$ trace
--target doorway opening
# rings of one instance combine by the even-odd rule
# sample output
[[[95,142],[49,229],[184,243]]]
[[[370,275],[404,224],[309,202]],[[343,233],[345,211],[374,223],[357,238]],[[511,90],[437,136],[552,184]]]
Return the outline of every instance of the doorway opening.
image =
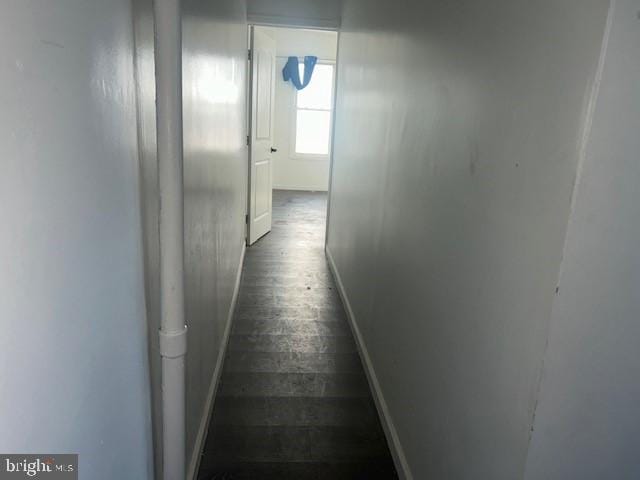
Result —
[[[335,31],[263,26],[250,26],[249,37],[250,46],[249,63],[249,159],[247,243],[251,245],[271,231],[274,218],[274,198],[285,198],[287,192],[300,192],[290,198],[305,198],[305,192],[326,205],[330,181],[331,152],[334,118],[337,41],[338,33]]]

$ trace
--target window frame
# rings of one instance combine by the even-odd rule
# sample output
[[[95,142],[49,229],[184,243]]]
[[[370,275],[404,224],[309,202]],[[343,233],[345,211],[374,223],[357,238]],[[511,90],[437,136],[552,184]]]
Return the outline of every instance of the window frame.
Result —
[[[332,67],[330,109],[298,107],[298,89],[294,93],[295,97],[293,102],[291,125],[289,152],[291,158],[303,160],[326,160],[330,158],[331,154],[331,142],[333,127],[333,122],[335,102],[335,89],[336,67],[336,62],[332,60],[318,60],[317,65],[329,65]],[[328,153],[324,154],[298,153],[296,150],[297,124],[297,110],[329,112],[329,126]]]

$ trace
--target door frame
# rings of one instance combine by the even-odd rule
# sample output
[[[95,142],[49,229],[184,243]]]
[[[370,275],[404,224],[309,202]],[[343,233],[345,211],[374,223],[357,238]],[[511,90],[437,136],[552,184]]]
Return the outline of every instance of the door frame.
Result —
[[[251,197],[250,185],[251,167],[251,144],[252,132],[253,73],[252,64],[254,56],[251,48],[253,41],[254,27],[265,27],[329,31],[333,31],[337,33],[336,59],[334,65],[334,78],[331,119],[330,149],[329,156],[329,180],[327,198],[324,245],[326,250],[329,236],[329,225],[332,187],[333,179],[334,153],[337,101],[338,97],[337,90],[339,70],[339,49],[341,32],[339,28],[324,28],[311,24],[305,25],[297,24],[293,25],[272,23],[267,21],[252,21],[247,24],[247,48],[246,117],[247,170],[246,181],[245,229],[245,243],[249,248],[249,217]]]

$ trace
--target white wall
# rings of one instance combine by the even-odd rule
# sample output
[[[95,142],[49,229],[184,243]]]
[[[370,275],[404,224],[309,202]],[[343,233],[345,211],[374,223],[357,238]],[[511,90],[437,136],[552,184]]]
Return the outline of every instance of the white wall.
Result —
[[[250,23],[254,23],[285,26],[298,26],[320,28],[339,28],[340,22],[342,0],[247,0],[247,18]]]
[[[640,348],[640,256],[637,249],[640,244],[640,96],[637,89],[640,84],[640,21],[637,16],[640,6],[637,0],[617,0],[614,5],[610,34],[604,57],[602,79],[595,105],[592,125],[580,171],[563,258],[558,293],[554,302],[547,353],[527,469],[526,480],[547,480],[576,479],[586,480],[640,478],[640,461],[637,436],[640,429]]]
[[[295,114],[296,88],[289,82],[284,82],[281,73],[288,56],[297,56],[314,55],[323,60],[336,62],[337,32],[300,29],[257,27],[276,40],[277,55],[276,68],[275,117],[274,145],[278,150],[273,156],[273,183],[275,189],[285,189],[327,191],[329,178],[329,158],[316,158],[296,156],[294,151],[295,131]]]
[[[78,453],[82,478],[111,480],[117,478],[152,478],[150,409],[139,194],[131,3],[127,0],[58,0],[6,0],[0,18],[0,218],[3,224],[0,244],[0,451],[20,453]]]
[[[223,345],[244,243],[247,171],[245,86],[247,59],[247,38],[246,9],[243,1],[229,0],[212,2],[204,0],[183,0],[183,91],[185,218],[185,307],[188,330],[187,377],[187,461],[197,458],[203,423],[206,419],[210,388]],[[158,348],[158,332],[160,315],[157,166],[155,130],[155,107],[152,6],[152,0],[136,0],[136,30],[137,72],[139,83],[139,103],[141,167],[143,186],[144,243],[146,256],[145,273],[153,386],[156,465],[157,473],[161,469],[160,360]]]
[[[609,3],[601,0],[448,2],[408,0],[401,7],[389,0],[347,0],[342,16],[335,143],[328,246],[354,315],[409,470],[417,478],[514,480],[523,477],[547,336],[589,99],[597,65]]]

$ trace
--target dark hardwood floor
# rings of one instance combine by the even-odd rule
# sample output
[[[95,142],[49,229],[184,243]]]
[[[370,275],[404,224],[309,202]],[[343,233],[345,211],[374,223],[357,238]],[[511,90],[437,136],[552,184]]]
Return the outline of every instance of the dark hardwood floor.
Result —
[[[198,480],[221,479],[301,479],[393,479],[397,477],[346,316],[324,255],[326,194],[274,190],[272,231],[247,250],[237,307],[219,388],[198,475]]]

